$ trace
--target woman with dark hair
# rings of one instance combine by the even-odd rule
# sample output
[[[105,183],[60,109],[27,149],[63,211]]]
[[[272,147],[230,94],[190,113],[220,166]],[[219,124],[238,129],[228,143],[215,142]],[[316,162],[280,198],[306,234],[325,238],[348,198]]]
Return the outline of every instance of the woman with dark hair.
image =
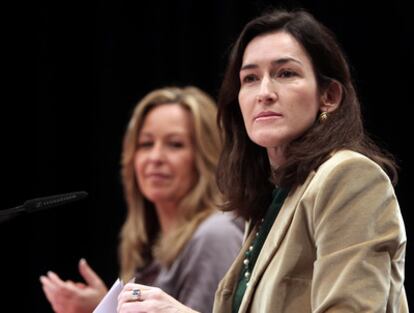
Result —
[[[234,211],[248,221],[247,236],[241,252],[220,284],[215,297],[213,313],[243,312],[409,312],[403,284],[406,237],[404,225],[393,187],[397,180],[396,166],[390,154],[380,149],[367,135],[363,127],[360,106],[352,81],[347,61],[333,34],[306,11],[274,11],[256,18],[246,25],[232,49],[220,93],[218,120],[225,133],[224,147],[217,170],[218,186],[226,198],[224,209]],[[127,286],[119,298],[119,312],[156,312],[146,309],[146,299],[153,299],[153,292],[140,285],[142,292],[139,302],[131,302],[131,286]],[[173,312],[168,310],[158,310],[157,312]]]

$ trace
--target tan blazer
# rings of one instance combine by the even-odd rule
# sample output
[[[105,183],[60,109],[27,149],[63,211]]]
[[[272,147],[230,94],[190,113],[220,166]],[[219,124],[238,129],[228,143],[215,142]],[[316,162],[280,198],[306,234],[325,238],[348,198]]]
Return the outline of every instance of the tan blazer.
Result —
[[[362,155],[351,151],[341,151],[336,153],[315,172],[311,173],[304,184],[287,197],[264,244],[251,275],[250,281],[238,312],[264,313],[347,312],[408,312],[408,306],[403,285],[406,236],[402,218],[392,185],[383,170],[374,162]],[[241,269],[244,255],[255,233],[251,231],[240,253],[219,286],[215,298],[213,313],[231,313],[233,292]]]

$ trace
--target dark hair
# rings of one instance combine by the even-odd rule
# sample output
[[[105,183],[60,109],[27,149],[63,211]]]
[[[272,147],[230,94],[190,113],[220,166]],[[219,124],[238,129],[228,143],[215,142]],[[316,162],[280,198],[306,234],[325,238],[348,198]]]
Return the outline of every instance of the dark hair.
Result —
[[[334,151],[345,148],[362,153],[380,165],[395,183],[397,179],[396,166],[390,154],[381,150],[366,134],[363,127],[360,105],[351,77],[347,61],[333,34],[310,14],[302,10],[294,11],[274,10],[249,22],[241,32],[231,51],[218,99],[218,122],[225,135],[224,147],[219,163],[217,174],[218,186],[228,200],[223,210],[235,210],[242,217],[256,219],[262,215],[267,206],[269,194],[276,184],[292,191],[305,181],[310,172],[317,169],[329,156]],[[316,121],[306,133],[289,144],[285,152],[286,162],[272,174],[266,149],[253,143],[248,137],[238,103],[238,93],[240,89],[239,73],[245,48],[251,40],[257,36],[278,31],[288,33],[300,43],[310,58],[318,85],[318,92],[323,93],[332,81],[337,81],[342,86],[342,99],[338,108],[329,114],[329,118],[322,123]]]

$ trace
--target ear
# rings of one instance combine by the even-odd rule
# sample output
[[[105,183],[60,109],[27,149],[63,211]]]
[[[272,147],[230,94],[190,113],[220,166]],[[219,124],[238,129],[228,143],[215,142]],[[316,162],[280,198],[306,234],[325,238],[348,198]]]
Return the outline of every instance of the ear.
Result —
[[[335,111],[339,106],[341,102],[343,93],[342,86],[338,81],[334,80],[332,80],[329,84],[329,85],[326,89],[322,94],[321,96],[321,100],[320,111],[329,113]]]

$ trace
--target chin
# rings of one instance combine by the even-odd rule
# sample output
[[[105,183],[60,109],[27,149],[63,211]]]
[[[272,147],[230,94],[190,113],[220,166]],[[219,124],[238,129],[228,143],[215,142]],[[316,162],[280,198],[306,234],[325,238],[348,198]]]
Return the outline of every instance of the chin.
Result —
[[[150,191],[145,193],[145,197],[148,199],[152,202],[156,202],[164,199],[169,197],[171,196],[167,193],[158,191]]]
[[[254,136],[254,137],[250,139],[256,144],[260,146],[265,148],[269,148],[281,145],[281,142],[279,138],[275,138],[275,136],[273,136],[269,134],[269,135]]]

